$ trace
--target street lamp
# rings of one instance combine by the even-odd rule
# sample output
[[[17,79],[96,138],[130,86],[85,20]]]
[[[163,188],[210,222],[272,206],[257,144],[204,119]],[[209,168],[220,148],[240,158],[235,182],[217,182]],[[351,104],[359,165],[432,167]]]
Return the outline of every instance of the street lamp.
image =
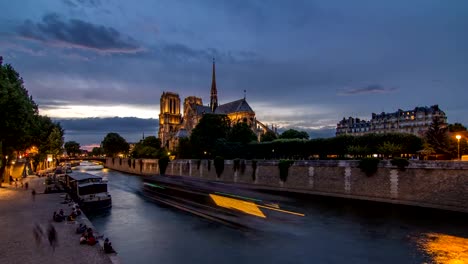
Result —
[[[458,160],[460,160],[460,143],[461,135],[456,135],[456,136],[458,143],[458,153],[457,151],[458,155]]]

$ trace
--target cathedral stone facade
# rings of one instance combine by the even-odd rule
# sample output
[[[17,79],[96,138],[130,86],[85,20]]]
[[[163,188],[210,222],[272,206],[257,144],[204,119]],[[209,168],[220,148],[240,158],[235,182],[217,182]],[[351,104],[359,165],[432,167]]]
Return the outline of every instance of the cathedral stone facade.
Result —
[[[198,123],[204,114],[224,114],[228,116],[232,125],[241,122],[247,123],[259,139],[262,134],[272,130],[262,123],[256,120],[255,113],[247,102],[245,98],[224,104],[219,105],[218,102],[216,82],[215,65],[213,60],[212,79],[210,101],[208,106],[203,105],[202,99],[194,96],[189,96],[184,99],[183,106],[183,117],[180,108],[181,101],[178,93],[168,92],[163,92],[160,101],[159,128],[158,135],[163,146],[170,150],[175,150],[178,144],[179,139],[185,137],[189,137],[192,131]]]

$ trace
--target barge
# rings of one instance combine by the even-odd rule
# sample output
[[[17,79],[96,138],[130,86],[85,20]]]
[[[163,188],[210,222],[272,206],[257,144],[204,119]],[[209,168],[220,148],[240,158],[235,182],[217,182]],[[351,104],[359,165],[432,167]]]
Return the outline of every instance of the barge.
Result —
[[[102,180],[102,177],[78,171],[74,171],[73,173],[69,174],[65,174],[64,184],[71,196],[80,207],[84,210],[97,210],[109,208],[112,206],[112,200],[107,188],[107,182]]]

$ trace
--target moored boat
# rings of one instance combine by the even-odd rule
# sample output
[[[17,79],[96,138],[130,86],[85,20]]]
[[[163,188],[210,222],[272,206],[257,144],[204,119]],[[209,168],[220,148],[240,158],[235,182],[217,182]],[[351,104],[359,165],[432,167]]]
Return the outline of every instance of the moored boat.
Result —
[[[83,171],[94,170],[100,170],[104,168],[103,165],[97,163],[86,161],[81,161],[79,165],[74,168],[77,170]]]
[[[80,172],[75,171],[75,172],[65,175],[65,185],[67,189],[72,197],[80,206],[84,210],[91,210],[109,208],[112,206],[112,201],[111,196],[108,192],[107,187],[107,182],[102,180],[102,177],[94,175],[88,173]]]

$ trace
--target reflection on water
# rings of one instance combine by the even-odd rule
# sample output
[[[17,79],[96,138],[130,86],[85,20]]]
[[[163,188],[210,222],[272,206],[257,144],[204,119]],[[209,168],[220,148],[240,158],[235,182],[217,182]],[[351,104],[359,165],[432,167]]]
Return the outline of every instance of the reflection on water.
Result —
[[[468,263],[468,239],[449,235],[434,233],[428,233],[419,239],[418,243],[425,252],[430,255],[434,262],[438,264],[464,264]]]

